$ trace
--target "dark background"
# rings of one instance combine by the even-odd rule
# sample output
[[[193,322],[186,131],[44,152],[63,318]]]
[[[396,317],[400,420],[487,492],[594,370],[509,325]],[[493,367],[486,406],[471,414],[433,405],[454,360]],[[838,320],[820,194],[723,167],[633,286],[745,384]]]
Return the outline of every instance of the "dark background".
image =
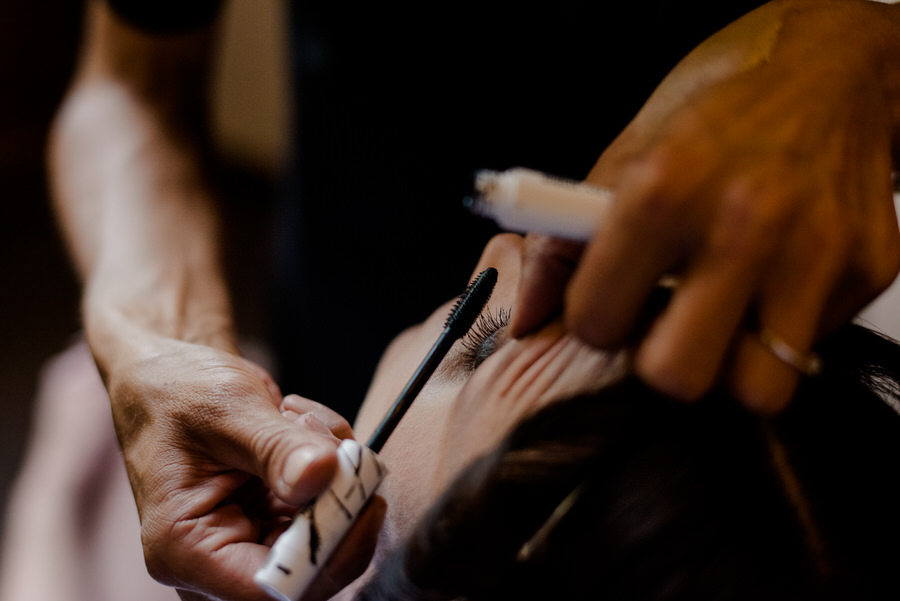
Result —
[[[44,149],[48,126],[73,68],[80,30],[82,7],[78,1],[46,0],[37,4],[32,0],[4,0],[0,5],[0,416],[0,509],[5,510],[9,489],[22,454],[30,423],[30,410],[39,367],[50,355],[63,349],[78,329],[77,284],[60,242],[50,210],[44,166]]]

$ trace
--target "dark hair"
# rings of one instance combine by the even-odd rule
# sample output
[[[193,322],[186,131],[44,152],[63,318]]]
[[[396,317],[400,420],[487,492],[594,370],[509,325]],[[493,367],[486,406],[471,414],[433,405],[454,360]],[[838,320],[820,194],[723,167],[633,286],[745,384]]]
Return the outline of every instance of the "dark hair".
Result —
[[[769,420],[751,414],[720,392],[694,404],[681,404],[662,397],[632,377],[598,393],[551,404],[524,421],[491,453],[473,462],[423,518],[405,544],[393,553],[360,594],[360,599],[477,600],[487,599],[774,600],[900,598],[896,576],[900,571],[900,497],[894,482],[900,450],[900,416],[887,400],[898,398],[900,346],[861,328],[850,325],[823,344],[824,374],[804,381],[787,411]]]

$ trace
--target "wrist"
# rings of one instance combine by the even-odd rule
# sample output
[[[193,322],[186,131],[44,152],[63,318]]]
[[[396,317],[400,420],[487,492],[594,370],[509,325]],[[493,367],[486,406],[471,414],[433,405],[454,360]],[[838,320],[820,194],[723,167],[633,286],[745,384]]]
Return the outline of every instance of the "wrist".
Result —
[[[87,340],[99,368],[105,379],[110,373],[126,371],[134,365],[169,352],[174,342],[205,346],[235,354],[237,350],[235,331],[227,293],[223,282],[207,274],[176,279],[174,283],[132,282],[126,285],[115,285],[108,282],[102,273],[98,273],[88,282],[83,301],[83,318]]]

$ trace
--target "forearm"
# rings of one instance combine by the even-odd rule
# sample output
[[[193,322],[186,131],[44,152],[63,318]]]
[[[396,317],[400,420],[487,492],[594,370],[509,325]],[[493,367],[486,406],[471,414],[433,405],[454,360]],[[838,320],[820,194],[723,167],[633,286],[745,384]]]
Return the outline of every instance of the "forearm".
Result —
[[[145,115],[136,114],[137,108],[116,89],[93,89],[91,83],[71,98],[55,132],[52,158],[55,194],[62,223],[85,284],[85,318],[89,333],[104,326],[106,318],[119,317],[136,326],[167,337],[215,345],[230,345],[227,298],[220,270],[218,222],[198,164],[191,151],[174,143]]]
[[[198,99],[185,96],[175,80],[169,83],[183,94],[176,98],[166,87],[167,80],[190,77],[190,71],[172,74],[134,60],[122,66],[100,56],[109,55],[110,34],[94,35],[84,65],[56,121],[51,141],[50,164],[55,202],[75,263],[85,285],[84,308],[85,325],[92,348],[104,372],[117,362],[134,360],[133,352],[156,335],[233,350],[230,310],[220,263],[218,220],[202,167],[202,143],[195,134],[204,130],[195,123]],[[110,17],[95,15],[98,28]]]

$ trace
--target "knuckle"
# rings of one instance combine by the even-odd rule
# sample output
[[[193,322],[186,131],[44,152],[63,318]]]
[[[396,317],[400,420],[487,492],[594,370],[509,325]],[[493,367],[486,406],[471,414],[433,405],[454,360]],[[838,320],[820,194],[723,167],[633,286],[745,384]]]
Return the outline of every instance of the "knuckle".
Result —
[[[174,562],[170,560],[166,537],[159,536],[155,533],[153,528],[149,528],[142,524],[142,537],[144,561],[147,572],[155,581],[168,586],[174,586],[179,583],[172,568]]]
[[[174,584],[174,579],[171,577],[168,565],[162,558],[155,554],[148,553],[145,549],[144,558],[146,569],[151,578],[161,584],[170,586]]]
[[[635,159],[630,167],[630,176],[644,191],[656,191],[664,189],[672,173],[674,160],[672,153],[667,147],[657,147]]]
[[[286,460],[287,454],[281,447],[281,428],[274,424],[258,427],[250,436],[249,445],[251,450],[259,465],[258,473],[265,475],[269,480],[270,486],[275,484]]]
[[[629,217],[634,222],[651,228],[671,225],[672,221],[682,216],[687,207],[685,197],[671,192],[670,184],[675,168],[668,152],[660,150],[644,158],[636,164],[630,176],[635,183],[632,193],[628,198]]]
[[[753,258],[770,254],[790,224],[791,216],[781,195],[764,189],[755,179],[744,177],[731,181],[721,194],[721,202],[716,210],[714,223],[708,242],[712,251],[726,259]]]

